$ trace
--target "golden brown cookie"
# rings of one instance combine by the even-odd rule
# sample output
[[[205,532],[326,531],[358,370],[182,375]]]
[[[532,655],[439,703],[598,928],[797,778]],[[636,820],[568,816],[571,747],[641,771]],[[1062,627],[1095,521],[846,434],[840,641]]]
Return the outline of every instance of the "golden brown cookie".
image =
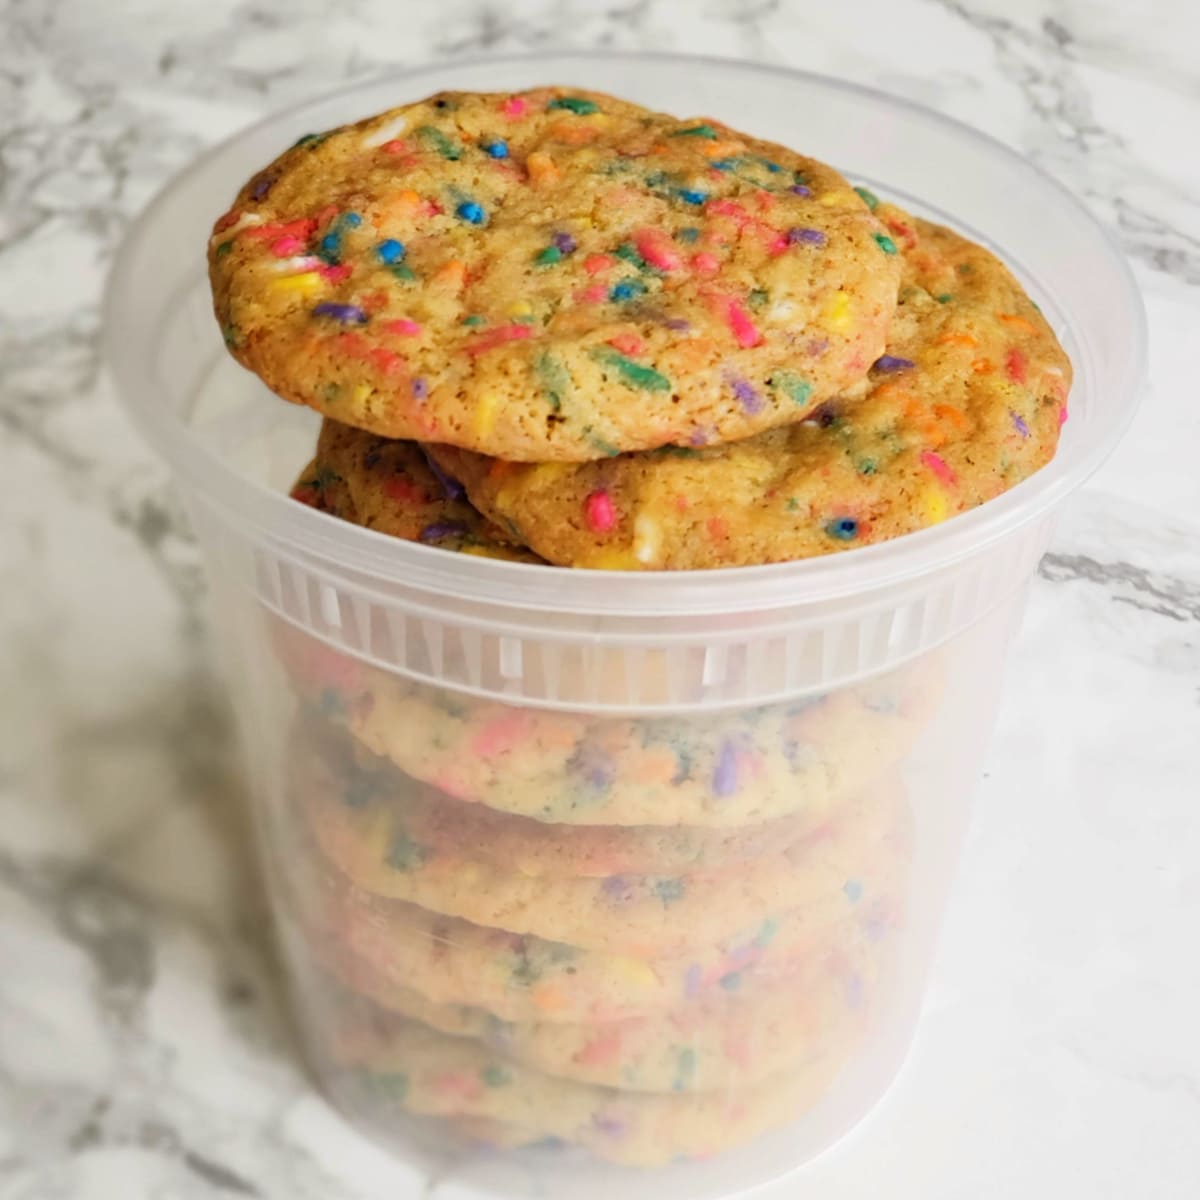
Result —
[[[466,490],[476,506],[543,557],[562,566],[639,569],[685,569],[757,564],[797,559],[879,542],[931,525],[994,498],[1045,465],[1055,452],[1071,379],[1071,365],[1046,321],[1007,268],[991,253],[954,232],[882,205],[879,210],[902,252],[905,273],[886,348],[866,377],[801,421],[745,440],[708,448],[676,446],[587,463],[514,464],[452,447],[430,447],[430,453]]]
[[[882,351],[900,276],[895,244],[841,175],[822,164],[707,119],[682,120],[598,93],[543,88],[519,94],[442,93],[359,123],[303,139],[249,181],[214,229],[208,254],[215,309],[230,351],[281,396],[378,435],[449,443],[515,461],[579,461],[665,445],[696,446],[745,436],[792,421],[858,380]]]

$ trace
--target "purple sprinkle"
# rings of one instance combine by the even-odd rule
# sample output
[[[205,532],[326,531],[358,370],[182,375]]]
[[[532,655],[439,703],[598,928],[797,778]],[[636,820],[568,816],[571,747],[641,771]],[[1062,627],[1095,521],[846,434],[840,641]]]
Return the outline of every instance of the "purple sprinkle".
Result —
[[[275,181],[275,176],[264,175],[257,179],[251,191],[251,198],[256,201],[264,198],[269,192]]]
[[[678,331],[689,331],[692,327],[691,323],[685,319],[677,317],[670,317],[664,319],[662,323],[667,328]]]
[[[1009,411],[1014,425],[1017,430],[1023,438],[1027,438],[1030,432],[1027,423],[1018,413]]]
[[[760,394],[749,381],[739,376],[729,376],[729,382],[744,411],[750,414],[755,414],[761,411],[764,406],[764,402]]]
[[[442,488],[447,499],[454,501],[465,500],[466,492],[462,484],[447,473],[427,451],[423,444],[418,443],[428,467]]]
[[[581,776],[590,787],[602,793],[612,786],[615,776],[614,765],[610,757],[602,748],[590,743],[582,743],[568,761],[568,769],[577,776]]]
[[[810,188],[801,184],[794,184],[788,190],[795,195],[808,197],[812,195],[812,192]]]
[[[329,302],[320,302],[312,310],[312,315],[331,317],[343,323],[349,323],[366,324],[368,317],[364,310],[354,305]]]
[[[717,797],[727,797],[733,795],[738,789],[738,773],[737,748],[731,740],[727,739],[721,745],[711,782],[711,790]]]
[[[807,346],[807,354],[811,357],[818,357],[826,353],[829,347],[829,339],[824,337],[811,339]]]
[[[872,369],[882,372],[896,372],[911,369],[916,365],[913,361],[905,358],[888,355],[883,355],[874,362]]]
[[[814,228],[806,228],[794,227],[788,230],[787,239],[789,244],[802,243],[817,246],[826,244],[826,235],[821,231]]]
[[[569,233],[561,232],[553,235],[553,242],[556,248],[563,254],[568,254],[573,253],[577,247],[576,241]]]
[[[606,878],[601,886],[603,894],[610,900],[620,903],[630,903],[634,898],[634,882],[627,876],[618,875]]]
[[[689,435],[689,442],[691,446],[700,447],[707,445],[710,440],[712,430],[709,427],[699,426]]]
[[[612,1116],[607,1116],[601,1113],[596,1113],[593,1118],[593,1124],[597,1130],[612,1138],[619,1138],[624,1136],[627,1128],[626,1123],[619,1118]]]
[[[412,397],[417,400],[424,400],[428,395],[428,385],[423,377],[417,377],[412,380],[411,387]]]
[[[466,532],[465,528],[460,522],[447,521],[432,523],[423,528],[419,534],[419,540],[427,544],[436,542],[448,537],[459,536]]]
[[[692,999],[699,993],[703,978],[703,972],[699,964],[693,964],[688,967],[685,977],[685,994],[687,998]]]

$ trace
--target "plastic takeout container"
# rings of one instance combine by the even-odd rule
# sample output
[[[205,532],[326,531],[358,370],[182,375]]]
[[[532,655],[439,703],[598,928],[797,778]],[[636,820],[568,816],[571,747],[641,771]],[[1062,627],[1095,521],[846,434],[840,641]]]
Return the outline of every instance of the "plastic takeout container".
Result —
[[[133,417],[174,471],[205,555],[302,1042],[317,1082],[350,1119],[403,1154],[490,1194],[654,1197],[719,1195],[761,1182],[813,1157],[863,1117],[895,1077],[914,1027],[930,956],[995,710],[1006,649],[1058,506],[1110,452],[1133,414],[1144,367],[1142,307],[1125,262],[1083,207],[1016,153],[946,118],[880,94],[811,75],[699,58],[567,54],[439,66],[370,82],[268,119],[208,153],[157,197],[126,240],[113,271],[106,312],[107,355]],[[1075,363],[1069,422],[1052,465],[986,506],[910,537],[814,561],[706,572],[629,574],[558,570],[447,553],[336,522],[285,497],[315,443],[317,416],[276,400],[227,357],[211,312],[202,251],[211,225],[242,181],[296,138],[447,88],[503,90],[549,82],[595,87],[682,115],[709,114],[832,163],[855,181],[993,247],[1013,268],[1047,315]]]

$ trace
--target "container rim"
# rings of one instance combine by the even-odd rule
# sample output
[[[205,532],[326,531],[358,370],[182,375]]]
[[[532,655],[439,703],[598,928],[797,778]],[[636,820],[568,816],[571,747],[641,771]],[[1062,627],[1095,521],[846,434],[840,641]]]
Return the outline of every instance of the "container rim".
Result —
[[[1123,286],[1109,301],[1122,306],[1130,345],[1117,373],[1106,376],[1101,385],[1125,397],[1123,404],[1107,404],[1083,437],[1068,440],[1049,464],[1005,494],[936,526],[868,547],[793,562],[703,570],[627,572],[561,568],[453,554],[351,525],[302,505],[242,475],[188,432],[168,406],[153,402],[158,390],[147,353],[124,332],[142,323],[134,263],[152,225],[205,167],[241,140],[283,120],[393,80],[400,86],[449,70],[509,64],[548,65],[546,55],[516,54],[453,59],[378,75],[264,117],[209,148],[163,186],[136,219],[117,251],[102,304],[102,347],[124,405],[144,437],[192,492],[243,529],[297,556],[315,558],[337,572],[369,576],[381,584],[416,588],[461,600],[578,615],[685,615],[758,611],[815,604],[914,582],[985,550],[1056,506],[1095,472],[1116,447],[1136,413],[1146,371],[1147,339],[1145,310],[1132,270],[1113,237],[1067,187],[1004,143],[952,117],[867,86],[813,72],[733,58],[651,51],[565,51],[553,53],[555,63],[616,61],[692,65],[793,79],[889,105],[914,119],[970,139],[1024,175],[1053,190],[1091,234],[1096,247]]]

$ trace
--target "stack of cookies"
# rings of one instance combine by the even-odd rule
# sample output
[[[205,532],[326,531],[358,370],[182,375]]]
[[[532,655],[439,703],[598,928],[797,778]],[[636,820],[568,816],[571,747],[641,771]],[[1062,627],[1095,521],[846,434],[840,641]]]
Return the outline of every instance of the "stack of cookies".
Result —
[[[250,181],[212,234],[210,264],[217,314],[231,352],[281,396],[325,415],[315,452],[292,495],[331,516],[412,542],[528,564],[554,586],[547,567],[678,569],[764,564],[843,550],[927,527],[1009,489],[1052,456],[1064,415],[1071,368],[1044,319],[1002,263],[962,236],[907,215],[815,161],[707,120],[677,120],[604,95],[549,88],[511,95],[447,94],[300,142]],[[706,716],[620,716],[531,709],[454,693],[363,663],[281,623],[274,637],[297,703],[283,821],[302,866],[289,870],[293,956],[312,977],[319,1057],[339,1096],[375,1124],[434,1116],[465,1136],[508,1146],[555,1138],[623,1163],[658,1163],[738,1144],[811,1108],[830,1088],[886,1002],[894,931],[904,916],[910,815],[899,766],[930,712],[935,680],[916,669],[817,698]]]

